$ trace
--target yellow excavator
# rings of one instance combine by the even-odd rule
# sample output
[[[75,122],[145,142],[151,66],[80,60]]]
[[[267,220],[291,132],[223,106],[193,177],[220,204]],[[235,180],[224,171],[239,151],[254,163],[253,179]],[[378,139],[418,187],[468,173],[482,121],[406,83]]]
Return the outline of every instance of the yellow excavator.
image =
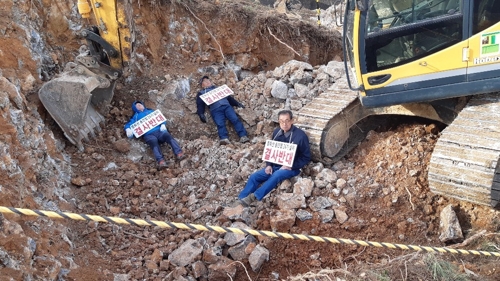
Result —
[[[80,151],[84,151],[83,140],[88,141],[89,135],[95,137],[95,131],[100,131],[100,124],[104,122],[104,117],[107,113],[114,94],[114,90],[117,79],[121,76],[123,67],[128,62],[131,51],[132,41],[130,29],[131,24],[128,20],[131,12],[130,1],[124,0],[78,0],[78,10],[82,17],[89,20],[89,28],[82,31],[80,35],[87,40],[87,44],[80,47],[79,53],[74,62],[67,63],[62,73],[42,86],[39,91],[39,97],[43,105],[60,127],[69,141],[78,147]],[[95,15],[91,23],[91,14]]]
[[[309,135],[314,158],[325,163],[332,163],[338,160],[357,144],[363,136],[359,129],[373,115],[397,114],[422,117],[441,122],[448,126],[442,131],[434,149],[428,168],[428,181],[432,192],[457,199],[500,209],[500,8],[500,0],[347,0],[344,18],[344,56],[346,75],[345,81],[338,81],[327,91],[322,93],[298,113],[297,125],[307,131]]]

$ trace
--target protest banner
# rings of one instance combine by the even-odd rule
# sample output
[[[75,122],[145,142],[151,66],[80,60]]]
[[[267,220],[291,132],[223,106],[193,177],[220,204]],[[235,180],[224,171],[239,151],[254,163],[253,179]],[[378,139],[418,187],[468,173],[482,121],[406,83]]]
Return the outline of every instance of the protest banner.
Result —
[[[138,138],[157,126],[166,121],[166,119],[163,115],[160,110],[155,110],[155,111],[151,113],[140,119],[131,125],[130,126],[130,127],[133,131],[135,137]]]
[[[234,94],[234,93],[234,92],[225,84],[212,90],[200,96],[200,98],[204,101],[206,105],[209,105],[230,95]]]
[[[297,147],[297,145],[292,143],[288,143],[280,142],[272,140],[267,140],[264,149],[262,160],[273,163],[290,167],[294,164],[293,163]]]

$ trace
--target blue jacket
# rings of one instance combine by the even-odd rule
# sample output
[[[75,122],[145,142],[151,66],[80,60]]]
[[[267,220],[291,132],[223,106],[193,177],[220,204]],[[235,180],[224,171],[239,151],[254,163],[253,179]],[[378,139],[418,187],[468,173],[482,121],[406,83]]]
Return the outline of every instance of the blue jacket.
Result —
[[[290,135],[286,136],[281,128],[276,128],[273,132],[273,140],[288,143],[292,143],[297,145],[297,148],[295,156],[294,161],[291,168],[294,170],[300,169],[307,165],[311,160],[310,144],[307,136],[303,130],[292,125],[290,131]],[[266,162],[266,166],[282,166],[277,164]]]
[[[202,95],[216,88],[216,87],[217,86],[213,85],[211,86],[206,88],[198,92],[196,101],[197,107],[197,114],[202,116],[205,112],[205,108],[206,104],[205,103],[200,97]],[[221,106],[225,105],[238,106],[239,102],[235,100],[233,96],[229,96],[227,97],[222,99],[210,105],[209,106],[210,111],[211,111]]]
[[[143,102],[139,101],[134,101],[132,104],[132,109],[134,112],[134,114],[128,123],[125,124],[124,129],[130,128],[131,125],[154,111],[153,109],[146,108]],[[157,126],[152,129],[143,135],[144,136],[152,133],[153,132],[160,130],[160,126]],[[136,107],[136,103],[141,103],[144,107],[144,111],[140,112]],[[166,122],[161,123],[166,125]]]

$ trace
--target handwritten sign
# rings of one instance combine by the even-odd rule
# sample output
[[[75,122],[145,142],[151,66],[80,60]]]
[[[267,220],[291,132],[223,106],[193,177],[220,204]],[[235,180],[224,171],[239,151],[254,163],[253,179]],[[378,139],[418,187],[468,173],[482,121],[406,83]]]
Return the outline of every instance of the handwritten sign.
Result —
[[[206,105],[209,105],[218,101],[234,93],[227,85],[223,85],[221,86],[216,88],[202,95],[200,95],[200,98],[204,101]]]
[[[155,110],[155,111],[151,113],[140,119],[131,125],[130,127],[133,131],[135,137],[138,138],[157,126],[166,121],[166,119],[163,115],[160,110]]]
[[[270,140],[267,140],[264,149],[262,160],[273,163],[290,167],[293,165],[293,161],[295,156],[297,145],[292,143],[287,143]]]

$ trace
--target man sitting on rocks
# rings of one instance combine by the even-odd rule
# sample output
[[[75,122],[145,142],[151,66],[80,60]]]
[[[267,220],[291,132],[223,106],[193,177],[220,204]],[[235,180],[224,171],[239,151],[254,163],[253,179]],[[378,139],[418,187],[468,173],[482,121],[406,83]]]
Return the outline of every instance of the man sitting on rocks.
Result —
[[[225,124],[227,119],[232,123],[240,139],[240,143],[244,143],[249,141],[246,130],[236,114],[232,106],[237,106],[244,109],[244,106],[231,96],[227,96],[209,105],[209,109],[213,119],[216,124],[221,145],[231,144],[228,137],[228,132]],[[216,88],[216,86],[212,84],[208,76],[203,76],[199,82],[203,89],[198,92],[196,101],[197,107],[197,113],[200,119],[203,123],[207,122],[205,115],[205,102],[199,97],[202,95]]]
[[[156,126],[147,132],[142,136],[143,140],[149,145],[152,150],[158,164],[158,169],[163,169],[169,167],[161,151],[160,145],[166,142],[169,143],[172,149],[178,160],[182,160],[184,156],[183,152],[178,142],[171,136],[166,127],[166,122],[162,122],[160,126]],[[145,107],[141,101],[134,101],[132,105],[132,109],[134,112],[134,114],[128,123],[124,127],[126,134],[128,138],[132,138],[134,135],[133,130],[130,128],[132,124],[138,121],[142,118],[155,111]]]
[[[310,146],[308,138],[304,131],[294,126],[293,125],[293,113],[289,110],[283,110],[278,113],[279,127],[274,130],[272,140],[280,142],[297,144],[294,161],[291,167],[266,162],[266,167],[252,174],[249,179],[245,187],[238,197],[242,205],[247,207],[257,200],[260,201],[269,193],[282,181],[298,175],[303,167],[307,165],[311,159]]]

